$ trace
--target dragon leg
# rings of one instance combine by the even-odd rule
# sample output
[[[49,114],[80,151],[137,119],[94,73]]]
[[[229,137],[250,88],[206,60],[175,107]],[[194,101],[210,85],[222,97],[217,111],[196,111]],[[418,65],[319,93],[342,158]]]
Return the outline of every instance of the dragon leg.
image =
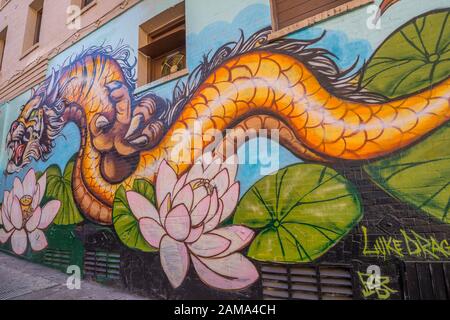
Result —
[[[141,150],[149,150],[157,145],[163,136],[164,132],[164,124],[160,121],[155,119],[156,109],[157,109],[156,102],[152,97],[143,97],[134,110],[128,131],[124,137],[127,141],[129,143]]]
[[[119,81],[115,81],[104,85],[109,93],[109,99],[113,108],[108,108],[112,111],[108,113],[103,112],[96,114],[90,124],[93,145],[102,155],[102,159],[100,168],[104,177],[112,183],[119,183],[133,172],[138,161],[138,148],[125,139],[125,134],[129,129],[132,118],[131,115],[132,104],[129,90],[125,84]]]

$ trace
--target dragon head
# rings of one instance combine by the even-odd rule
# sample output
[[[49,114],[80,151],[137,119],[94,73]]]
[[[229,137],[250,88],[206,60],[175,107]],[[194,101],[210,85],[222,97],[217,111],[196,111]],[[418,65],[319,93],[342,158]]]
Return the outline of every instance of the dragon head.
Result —
[[[31,97],[28,101],[22,108],[19,117],[12,123],[7,137],[6,146],[8,153],[8,162],[6,170],[6,174],[12,174],[20,171],[34,160],[46,160],[53,148],[53,141],[61,131],[64,124],[62,114],[64,102],[58,98],[58,85],[55,85],[54,79],[49,78],[37,91],[33,91]]]
[[[7,172],[10,174],[20,171],[25,166],[30,163],[33,159],[37,160],[41,159],[43,155],[49,152],[49,141],[47,136],[45,133],[45,121],[46,123],[44,107],[42,105],[42,98],[38,96],[39,97],[34,97],[24,105],[18,119],[12,123],[7,138],[8,159]]]

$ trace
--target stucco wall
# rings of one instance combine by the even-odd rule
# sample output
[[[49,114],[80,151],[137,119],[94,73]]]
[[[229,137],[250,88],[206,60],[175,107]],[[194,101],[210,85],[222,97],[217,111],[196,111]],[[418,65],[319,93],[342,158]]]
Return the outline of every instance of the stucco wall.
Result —
[[[23,69],[29,64],[41,56],[46,54],[52,49],[56,47],[72,35],[78,31],[67,27],[69,18],[74,13],[67,13],[68,6],[77,4],[75,0],[48,0],[44,1],[41,38],[40,37],[39,47],[25,55],[28,51],[24,49],[24,39],[26,35],[27,19],[30,4],[34,2],[30,0],[24,0],[22,1],[10,1],[0,12],[0,29],[8,28],[8,44],[5,51],[4,62],[0,78],[0,84],[7,80],[15,73]],[[80,17],[80,27],[84,28],[103,16],[103,15],[123,1],[117,0],[109,1],[97,1],[96,4],[86,11]]]

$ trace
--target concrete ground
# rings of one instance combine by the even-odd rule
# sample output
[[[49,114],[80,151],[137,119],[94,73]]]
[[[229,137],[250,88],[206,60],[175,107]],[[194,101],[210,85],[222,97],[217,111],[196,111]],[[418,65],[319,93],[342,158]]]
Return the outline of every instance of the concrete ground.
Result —
[[[82,280],[80,290],[69,290],[66,285],[67,280],[69,275],[53,269],[26,261],[0,252],[0,300],[144,300],[145,298],[135,295],[127,293],[115,288],[107,287],[91,281]]]

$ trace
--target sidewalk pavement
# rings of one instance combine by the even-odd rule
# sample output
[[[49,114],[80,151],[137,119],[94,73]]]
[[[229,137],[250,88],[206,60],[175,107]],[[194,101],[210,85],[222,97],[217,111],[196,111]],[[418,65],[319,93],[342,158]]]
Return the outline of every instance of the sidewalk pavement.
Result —
[[[69,290],[66,286],[68,275],[56,270],[40,265],[29,262],[0,252],[0,300],[145,300],[146,298],[124,292],[118,289],[100,285],[92,281],[82,280],[80,290]]]

